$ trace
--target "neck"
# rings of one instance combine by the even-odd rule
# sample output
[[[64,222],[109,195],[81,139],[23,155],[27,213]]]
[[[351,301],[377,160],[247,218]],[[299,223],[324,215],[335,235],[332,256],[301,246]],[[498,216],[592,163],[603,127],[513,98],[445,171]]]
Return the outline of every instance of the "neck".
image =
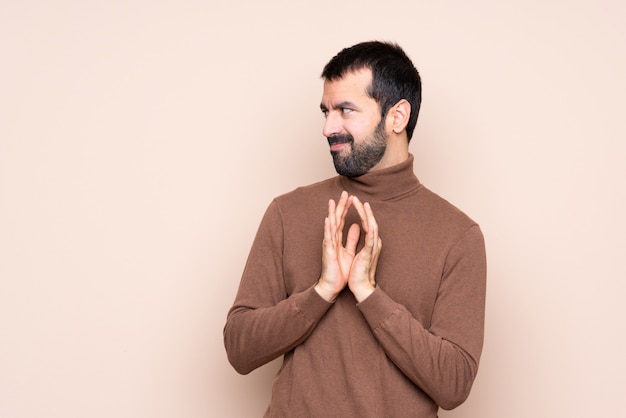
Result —
[[[338,177],[343,189],[356,196],[363,201],[375,201],[387,200],[413,192],[419,188],[420,184],[413,171],[413,164],[414,160],[413,156],[409,154],[406,159],[398,164],[383,169],[371,170],[367,173],[361,176],[352,178],[341,176]]]
[[[387,142],[387,147],[384,155],[380,162],[369,171],[374,171],[389,168],[401,163],[407,160],[409,156],[408,140],[407,140],[405,131],[403,131],[404,135],[396,134],[392,132],[389,136]]]

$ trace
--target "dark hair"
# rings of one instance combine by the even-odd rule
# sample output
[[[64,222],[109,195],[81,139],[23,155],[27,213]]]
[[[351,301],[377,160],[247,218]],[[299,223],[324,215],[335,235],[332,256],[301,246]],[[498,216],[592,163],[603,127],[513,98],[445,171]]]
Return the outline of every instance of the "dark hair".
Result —
[[[409,142],[417,122],[421,100],[421,82],[419,74],[412,62],[399,45],[386,42],[372,41],[357,44],[341,51],[327,63],[323,70],[321,77],[328,81],[334,81],[343,78],[347,73],[370,68],[373,78],[372,83],[367,92],[379,104],[383,119],[390,108],[404,98],[411,104],[411,111],[406,129]]]

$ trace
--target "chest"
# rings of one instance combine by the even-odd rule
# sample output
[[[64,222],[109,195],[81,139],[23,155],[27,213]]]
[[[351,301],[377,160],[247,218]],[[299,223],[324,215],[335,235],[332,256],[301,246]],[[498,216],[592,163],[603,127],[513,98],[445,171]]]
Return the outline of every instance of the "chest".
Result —
[[[377,284],[393,299],[404,306],[419,320],[425,325],[429,324],[445,265],[446,256],[449,250],[449,242],[438,234],[437,228],[414,207],[406,206],[380,204],[373,207],[383,245],[376,273]],[[297,222],[285,227],[283,262],[284,279],[288,293],[300,292],[312,286],[319,278],[321,269],[324,211],[312,216],[320,219],[317,225],[312,222]],[[353,223],[361,223],[355,211],[351,211],[346,220],[345,230]],[[362,231],[358,251],[362,246],[364,232]]]

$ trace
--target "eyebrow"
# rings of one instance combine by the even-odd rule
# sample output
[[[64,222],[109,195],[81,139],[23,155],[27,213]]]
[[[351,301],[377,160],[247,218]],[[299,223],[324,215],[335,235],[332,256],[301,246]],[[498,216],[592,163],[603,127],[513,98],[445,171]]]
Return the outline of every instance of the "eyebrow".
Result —
[[[353,102],[347,101],[343,101],[331,106],[333,109],[342,108],[357,108],[357,107]],[[319,108],[323,111],[329,110],[328,109],[325,105],[321,103]]]

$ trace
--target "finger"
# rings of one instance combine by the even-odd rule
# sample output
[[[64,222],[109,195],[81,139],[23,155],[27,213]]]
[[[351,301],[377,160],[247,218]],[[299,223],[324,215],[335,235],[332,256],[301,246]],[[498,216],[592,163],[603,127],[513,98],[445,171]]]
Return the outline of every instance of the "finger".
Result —
[[[343,213],[344,209],[346,206],[349,197],[346,191],[343,191],[341,194],[335,209],[335,215]]]
[[[364,203],[364,209],[366,214],[368,226],[368,233],[370,234],[372,241],[372,251],[375,253],[381,249],[379,247],[382,242],[379,237],[378,230],[378,225],[375,218],[373,211],[369,203]]]
[[[378,226],[376,221],[370,204],[368,203],[362,204],[356,197],[354,205],[361,219],[362,226],[366,233],[365,237],[365,241],[363,249],[364,255],[371,261],[373,256],[378,250],[379,237],[378,234]]]
[[[352,199],[351,199],[346,191],[342,191],[338,204],[335,211],[335,215],[337,219],[337,224],[339,232],[343,230],[345,223],[345,218],[349,208],[351,204]]]
[[[324,236],[323,241],[325,250],[329,255],[333,255],[336,251],[335,236],[332,230],[331,221],[327,216],[324,222]]]
[[[348,210],[352,204],[352,197],[344,190],[342,193],[336,208],[335,209],[335,221],[337,225],[337,241],[340,246],[343,241],[343,230],[345,226],[346,216],[348,214]]]
[[[379,237],[377,241],[376,249],[374,252],[370,266],[369,275],[369,279],[371,284],[375,286],[376,284],[376,274],[377,266],[380,254],[381,254],[382,246],[382,241]]]
[[[378,239],[378,226],[372,209],[370,204],[365,202],[364,207],[364,208],[366,216],[367,226],[368,224],[368,230],[372,231],[376,240]]]
[[[377,237],[378,226],[370,204],[366,202],[365,204],[361,203],[355,195],[353,198],[353,203],[358,213],[361,220],[362,226],[366,233],[373,232]]]
[[[382,249],[382,241],[379,237],[376,241],[373,250],[372,256],[372,260],[371,264],[373,269],[375,269]]]
[[[352,196],[352,203],[355,208],[357,211],[361,220],[362,226],[366,233],[368,232],[369,228],[369,226],[367,220],[367,215],[364,206],[356,196]]]
[[[330,225],[330,221],[328,217],[325,217],[324,222],[324,232],[323,241],[325,246],[332,243],[331,240]]]
[[[352,255],[355,255],[358,242],[360,235],[360,229],[359,225],[355,223],[351,225],[349,229],[345,248],[348,253]]]
[[[336,232],[335,201],[332,199],[330,199],[328,205],[328,215],[326,219],[327,221],[329,232],[329,238],[332,244],[335,245],[336,236]]]
[[[336,205],[334,200],[333,199],[329,199],[328,204],[328,213],[329,217],[332,215],[334,215]]]

